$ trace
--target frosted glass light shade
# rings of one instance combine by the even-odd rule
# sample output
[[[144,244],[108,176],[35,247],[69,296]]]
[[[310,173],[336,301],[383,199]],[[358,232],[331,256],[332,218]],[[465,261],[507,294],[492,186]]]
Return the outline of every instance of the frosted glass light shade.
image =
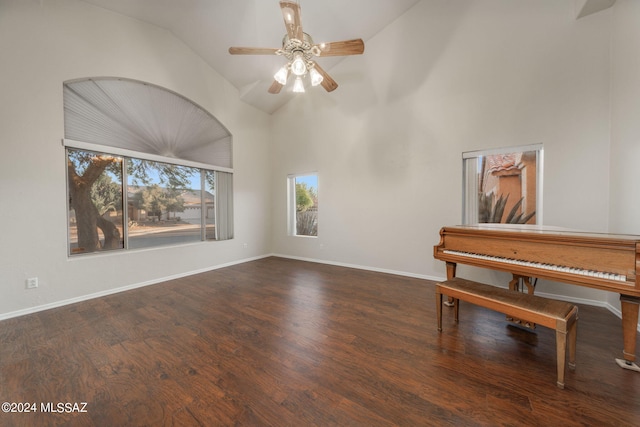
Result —
[[[307,68],[304,60],[301,54],[296,54],[294,59],[291,64],[291,70],[295,75],[300,76],[304,75],[307,71]]]
[[[310,71],[310,75],[311,81],[312,86],[316,86],[322,83],[323,79],[323,76],[314,68],[313,67]]]
[[[286,66],[285,66],[281,68],[280,68],[278,72],[274,75],[274,79],[279,83],[282,85],[285,85],[287,81],[288,73]]]
[[[305,91],[303,82],[301,78],[302,77],[297,77],[294,83],[293,90],[294,93],[304,93]]]

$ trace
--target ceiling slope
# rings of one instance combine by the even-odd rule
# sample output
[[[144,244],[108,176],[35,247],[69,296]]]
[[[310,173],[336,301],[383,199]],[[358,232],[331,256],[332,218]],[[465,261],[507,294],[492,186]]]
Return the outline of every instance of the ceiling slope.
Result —
[[[277,56],[231,56],[228,52],[229,46],[281,47],[285,29],[278,0],[246,0],[242,1],[198,0],[82,0],[87,3],[143,21],[169,30],[206,61],[213,68],[238,89],[242,100],[268,113],[274,112],[294,96],[289,85],[276,96],[267,92],[273,80],[273,75],[284,63],[284,59]],[[302,23],[305,31],[312,35],[316,43],[362,38],[365,42],[421,0],[308,0],[299,2],[302,10]],[[327,57],[319,60],[323,69],[328,71],[345,57]]]

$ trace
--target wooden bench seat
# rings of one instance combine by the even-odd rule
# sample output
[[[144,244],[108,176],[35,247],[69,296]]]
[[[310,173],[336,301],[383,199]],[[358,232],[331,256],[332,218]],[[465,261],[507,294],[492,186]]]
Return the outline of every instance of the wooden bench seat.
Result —
[[[577,326],[577,316],[578,308],[570,303],[513,291],[460,278],[455,278],[436,284],[437,325],[438,331],[442,330],[442,294],[453,297],[455,322],[459,319],[459,300],[463,300],[513,317],[536,323],[556,331],[557,363],[557,384],[558,388],[564,388],[564,372],[566,355],[567,339],[569,343],[569,369],[575,369],[575,361]]]

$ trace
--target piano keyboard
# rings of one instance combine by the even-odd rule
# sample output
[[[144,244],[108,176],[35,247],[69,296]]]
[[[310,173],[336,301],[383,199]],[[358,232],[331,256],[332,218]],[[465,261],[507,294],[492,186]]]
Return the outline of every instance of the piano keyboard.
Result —
[[[590,270],[586,270],[578,268],[548,264],[534,262],[523,260],[519,260],[501,257],[457,251],[449,250],[443,250],[443,253],[470,258],[485,260],[502,263],[529,267],[546,270],[555,271],[591,277],[600,278],[623,282],[626,282],[626,276],[614,273]]]

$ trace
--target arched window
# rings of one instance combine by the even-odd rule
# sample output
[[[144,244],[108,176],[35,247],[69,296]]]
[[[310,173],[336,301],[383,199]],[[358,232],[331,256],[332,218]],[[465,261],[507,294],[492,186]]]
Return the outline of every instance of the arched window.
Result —
[[[93,78],[64,82],[65,148],[68,166],[69,232],[69,254],[78,254],[120,249],[132,249],[210,240],[233,239],[232,154],[232,137],[226,128],[208,112],[184,97],[161,87],[138,81],[116,78]]]

